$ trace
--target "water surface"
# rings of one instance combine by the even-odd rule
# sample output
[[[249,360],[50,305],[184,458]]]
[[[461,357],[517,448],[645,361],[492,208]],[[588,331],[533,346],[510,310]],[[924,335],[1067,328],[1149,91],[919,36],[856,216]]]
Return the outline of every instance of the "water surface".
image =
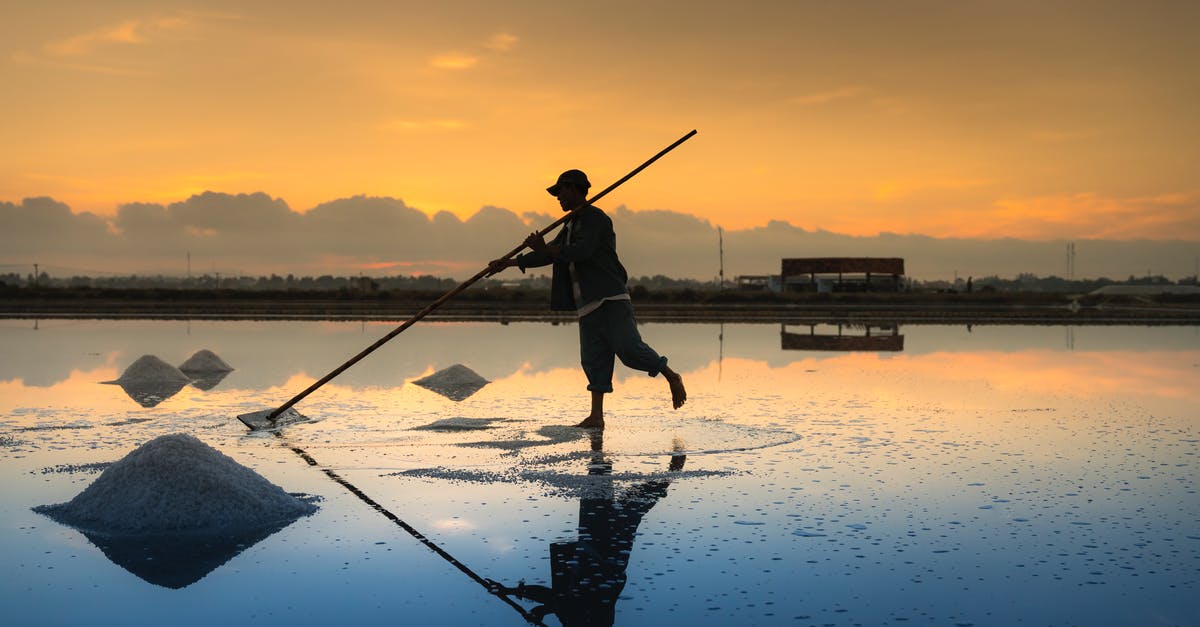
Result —
[[[314,422],[284,428],[280,436],[247,433],[234,416],[280,404],[390,330],[391,324],[337,322],[5,321],[0,324],[0,551],[8,571],[0,586],[7,624],[397,624],[577,624],[581,616],[625,626],[684,621],[693,624],[1198,624],[1200,613],[1200,499],[1196,494],[1200,381],[1200,330],[1194,327],[904,326],[645,324],[642,333],[686,378],[690,399],[682,410],[670,410],[665,382],[617,367],[616,393],[606,403],[608,427],[600,440],[569,427],[588,411],[573,324],[421,323],[298,405]],[[157,435],[187,431],[286,489],[319,500],[319,512],[284,527],[210,548],[185,547],[170,554],[165,577],[137,562],[142,547],[115,547],[30,511],[33,506],[70,500],[110,464]],[[178,365],[199,349],[210,349],[236,369],[226,376],[158,390],[104,385],[146,353]],[[461,401],[412,383],[455,364],[464,364],[491,382]],[[494,594],[488,580],[535,598]]]

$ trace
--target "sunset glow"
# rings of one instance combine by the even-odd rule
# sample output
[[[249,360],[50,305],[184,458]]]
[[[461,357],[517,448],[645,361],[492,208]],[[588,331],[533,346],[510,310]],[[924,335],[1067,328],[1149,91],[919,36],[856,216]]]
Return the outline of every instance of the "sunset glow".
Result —
[[[520,215],[558,211],[543,190],[563,168],[585,168],[598,190],[694,127],[698,136],[605,201],[635,211],[670,210],[728,229],[752,229],[773,221],[861,237],[889,233],[969,238],[1200,240],[1200,137],[1197,4],[1172,2],[962,3],[683,2],[578,4],[532,0],[510,3],[389,3],[77,2],[9,6],[1,25],[0,78],[10,96],[1,100],[0,204],[44,196],[110,220],[127,203],[177,203],[207,191],[235,194],[265,193],[299,214],[334,200],[359,196],[395,198],[431,217],[442,210],[466,221],[488,205]]]

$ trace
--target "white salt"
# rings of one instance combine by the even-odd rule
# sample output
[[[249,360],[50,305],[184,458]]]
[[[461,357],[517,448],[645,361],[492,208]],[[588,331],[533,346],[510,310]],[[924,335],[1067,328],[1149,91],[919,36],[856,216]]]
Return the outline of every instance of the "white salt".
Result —
[[[58,521],[90,532],[112,536],[184,532],[236,532],[290,521],[315,511],[315,505],[301,501],[256,473],[190,435],[172,433],[147,442],[107,468],[95,481],[69,502],[33,508]]]
[[[159,382],[176,382],[184,384],[192,380],[179,369],[167,363],[154,355],[143,355],[127,368],[118,379],[106,383],[136,383]]]
[[[492,429],[495,422],[499,422],[499,419],[483,418],[478,419],[462,417],[453,417],[435,421],[425,425],[413,427],[413,430],[444,431],[448,432],[471,431]]]
[[[206,349],[203,349],[196,352],[182,364],[178,368],[185,373],[207,373],[230,372],[234,370],[232,367],[211,351]]]
[[[489,383],[489,381],[483,378],[469,368],[461,364],[456,364],[413,382],[413,383],[442,395],[454,401],[460,401],[467,398]]]

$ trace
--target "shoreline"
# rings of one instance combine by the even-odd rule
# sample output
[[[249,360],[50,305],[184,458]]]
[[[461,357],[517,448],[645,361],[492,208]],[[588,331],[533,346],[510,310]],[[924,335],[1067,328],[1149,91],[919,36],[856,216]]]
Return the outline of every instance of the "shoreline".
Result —
[[[995,299],[972,303],[970,298],[926,300],[906,299],[858,301],[797,302],[775,303],[681,303],[635,302],[636,315],[641,322],[752,323],[812,324],[826,322],[856,325],[896,324],[1026,324],[1093,325],[1116,324],[1200,325],[1200,303],[1100,302],[1079,304],[1059,296],[1056,303],[1039,298],[1031,302],[1006,302]],[[201,299],[189,300],[101,298],[76,299],[0,298],[0,319],[131,319],[154,320],[339,320],[404,322],[430,303],[412,300],[378,301],[356,300]],[[467,300],[447,303],[427,316],[430,321],[533,322],[564,323],[576,320],[571,312],[551,312],[545,303]]]

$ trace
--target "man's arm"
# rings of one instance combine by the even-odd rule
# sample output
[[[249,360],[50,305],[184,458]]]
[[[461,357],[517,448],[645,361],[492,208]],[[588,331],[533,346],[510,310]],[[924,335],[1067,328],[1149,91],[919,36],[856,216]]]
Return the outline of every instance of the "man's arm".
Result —
[[[508,268],[518,266],[517,260],[513,259],[497,259],[489,262],[488,267],[488,272],[486,277],[490,277]]]
[[[523,254],[511,259],[499,259],[490,261],[488,271],[487,277],[492,276],[506,269],[513,267],[519,267],[523,273],[526,268],[535,267],[541,267],[553,263],[553,259],[550,255],[536,251]]]
[[[575,262],[592,257],[601,245],[612,237],[612,227],[611,220],[600,210],[590,206],[581,210],[576,219],[573,242],[563,241],[556,252],[557,258],[570,262]]]

